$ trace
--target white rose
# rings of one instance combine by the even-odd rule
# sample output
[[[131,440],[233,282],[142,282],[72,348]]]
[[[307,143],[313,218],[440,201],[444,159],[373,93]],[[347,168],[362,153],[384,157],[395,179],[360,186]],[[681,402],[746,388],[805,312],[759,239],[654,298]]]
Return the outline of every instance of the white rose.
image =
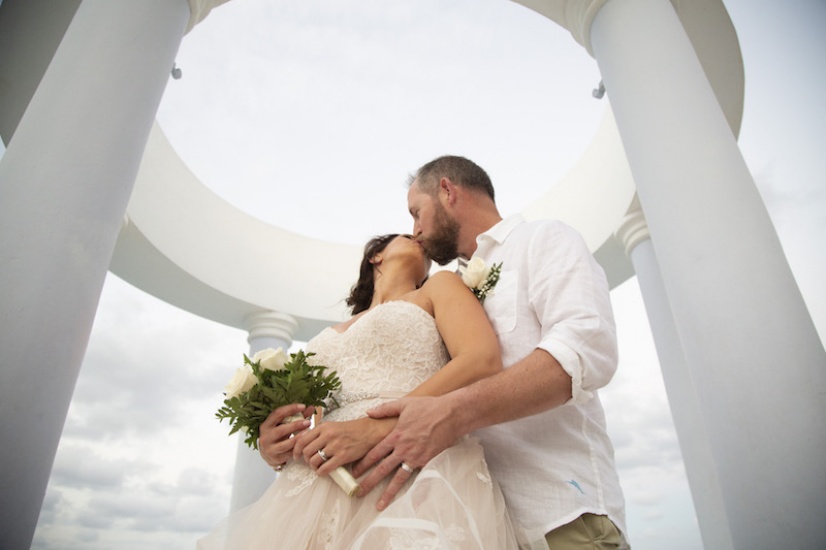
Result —
[[[259,362],[259,365],[262,369],[275,371],[282,369],[289,358],[282,348],[278,347],[277,349],[267,348],[256,353],[251,359],[252,363]]]
[[[469,261],[467,265],[462,271],[462,280],[470,289],[477,288],[487,277],[490,271],[490,269],[480,257],[474,257]]]
[[[244,367],[237,369],[231,380],[226,386],[224,391],[227,399],[238,396],[248,391],[257,383],[257,379],[249,366],[245,365]]]

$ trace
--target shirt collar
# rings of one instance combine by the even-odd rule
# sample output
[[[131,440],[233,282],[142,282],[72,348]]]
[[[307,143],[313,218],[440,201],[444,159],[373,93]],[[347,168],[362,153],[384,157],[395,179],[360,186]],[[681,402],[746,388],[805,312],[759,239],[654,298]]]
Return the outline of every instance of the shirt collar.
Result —
[[[492,240],[500,244],[502,244],[515,227],[526,221],[522,214],[514,214],[502,220],[486,231],[477,236],[477,246],[486,240]]]
[[[477,236],[476,240],[477,246],[474,256],[478,256],[485,257],[497,244],[501,245],[512,231],[519,225],[525,222],[525,218],[520,214],[514,214],[502,220],[486,231]]]

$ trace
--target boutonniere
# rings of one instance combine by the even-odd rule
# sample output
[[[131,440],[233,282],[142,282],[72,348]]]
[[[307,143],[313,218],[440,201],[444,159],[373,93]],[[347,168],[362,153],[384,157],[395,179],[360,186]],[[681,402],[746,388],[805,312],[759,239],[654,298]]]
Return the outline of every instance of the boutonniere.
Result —
[[[463,281],[472,291],[482,304],[486,297],[494,288],[499,280],[502,263],[496,264],[489,266],[480,257],[475,257],[470,260],[466,266],[460,268],[460,273]]]

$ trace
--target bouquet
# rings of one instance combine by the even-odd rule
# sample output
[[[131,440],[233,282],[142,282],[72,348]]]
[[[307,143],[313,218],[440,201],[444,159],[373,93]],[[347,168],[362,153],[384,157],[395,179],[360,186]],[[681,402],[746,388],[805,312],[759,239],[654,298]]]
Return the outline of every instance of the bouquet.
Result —
[[[219,421],[228,419],[230,426],[230,435],[242,430],[246,433],[245,443],[250,447],[257,450],[261,424],[275,408],[294,403],[300,403],[310,406],[323,407],[327,398],[336,401],[332,393],[342,385],[335,372],[325,373],[328,367],[308,364],[307,359],[315,354],[301,351],[288,355],[280,348],[275,350],[268,348],[255,354],[252,359],[244,354],[244,365],[237,370],[225,389],[226,399],[216,414]],[[338,467],[330,476],[351,496],[359,489],[358,483],[344,467]],[[282,423],[303,419],[303,415],[299,414],[285,419]]]

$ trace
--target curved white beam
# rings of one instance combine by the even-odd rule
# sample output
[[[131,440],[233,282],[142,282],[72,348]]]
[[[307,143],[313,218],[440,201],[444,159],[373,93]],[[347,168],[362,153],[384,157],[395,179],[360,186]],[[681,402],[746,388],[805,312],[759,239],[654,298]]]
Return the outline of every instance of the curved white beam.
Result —
[[[289,313],[299,319],[298,341],[314,335],[320,328],[345,316],[344,294],[358,271],[362,246],[336,244],[302,236],[263,222],[239,210],[205,187],[187,167],[155,124],[151,133],[127,212],[128,220],[120,236],[110,269],[129,282],[177,306],[218,322],[243,329],[246,315],[267,310]],[[272,204],[274,211],[290,207],[284,204]]]
[[[152,131],[128,211],[128,222],[121,233],[110,270],[125,280],[176,306],[227,325],[242,328],[245,316],[267,310],[289,313],[300,321],[295,340],[306,340],[323,327],[346,316],[343,298],[357,271],[362,247],[329,243],[283,230],[243,213],[207,189],[183,163],[157,126]],[[528,218],[558,218],[581,230],[594,254],[606,270],[612,288],[634,275],[631,264],[615,234],[633,203],[636,191],[614,121],[609,108],[594,140],[579,162],[559,183],[548,182],[549,191],[524,211]],[[689,2],[673,1],[735,135],[739,132],[743,101],[743,66],[736,35],[721,0],[696,0]],[[514,0],[568,28],[577,40],[590,51],[590,20],[605,0]],[[189,0],[193,10],[189,28],[205,17],[211,8],[227,0]],[[273,204],[274,209],[290,206]]]

